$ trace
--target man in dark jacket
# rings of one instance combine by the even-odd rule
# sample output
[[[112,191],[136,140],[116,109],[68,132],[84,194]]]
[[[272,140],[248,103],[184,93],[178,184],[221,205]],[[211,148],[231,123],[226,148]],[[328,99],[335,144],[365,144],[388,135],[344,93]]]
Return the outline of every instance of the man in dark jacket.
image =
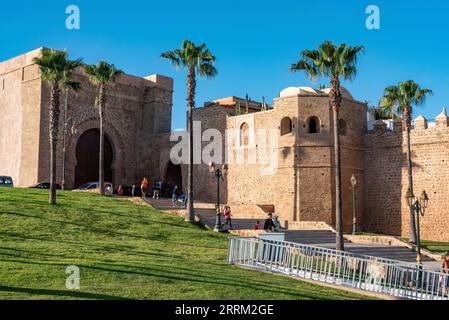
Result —
[[[268,217],[265,222],[264,226],[264,230],[267,231],[272,231],[276,228],[275,227],[273,220],[273,218],[271,212],[268,216]]]

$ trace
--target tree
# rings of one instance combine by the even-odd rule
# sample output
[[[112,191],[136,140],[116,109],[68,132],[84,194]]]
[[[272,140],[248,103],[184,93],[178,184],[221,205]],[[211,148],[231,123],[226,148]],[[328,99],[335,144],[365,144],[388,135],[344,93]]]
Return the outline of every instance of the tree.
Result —
[[[107,93],[108,85],[116,82],[116,80],[123,72],[115,67],[113,64],[109,64],[104,61],[99,61],[97,65],[90,65],[85,67],[85,70],[91,83],[98,88],[99,92],[96,101],[96,105],[98,108],[100,122],[99,125],[100,136],[99,165],[99,187],[101,195],[105,195],[104,184],[104,116],[106,111],[107,99],[106,97]]]
[[[361,46],[352,47],[345,44],[337,46],[330,41],[326,41],[316,50],[306,50],[302,52],[301,58],[298,62],[291,65],[290,70],[293,72],[304,71],[308,77],[314,81],[320,77],[326,77],[330,79],[330,90],[329,97],[333,112],[334,145],[335,163],[336,211],[336,229],[337,233],[336,242],[336,246],[337,250],[344,250],[343,226],[342,201],[341,174],[341,156],[339,130],[339,111],[342,101],[342,97],[340,87],[340,78],[347,80],[351,80],[355,78],[357,71],[356,65],[358,56],[365,48]]]
[[[394,110],[392,111],[389,110],[385,108],[378,106],[379,107],[373,106],[368,109],[373,113],[375,119],[378,120],[388,120],[395,119],[398,117]]]
[[[412,120],[412,109],[413,105],[418,106],[424,104],[427,95],[431,95],[434,93],[429,89],[422,89],[419,84],[415,83],[412,79],[407,81],[402,82],[395,86],[388,87],[384,90],[384,94],[381,99],[380,106],[383,110],[389,110],[389,112],[396,112],[402,115],[403,124],[405,129],[406,137],[406,145],[407,149],[406,153],[408,173],[408,187],[413,193],[413,178],[411,152],[411,144],[410,135]],[[413,208],[410,208],[410,233],[409,238],[411,243],[416,243],[417,235]]]
[[[49,204],[56,204],[56,161],[57,143],[59,131],[60,103],[60,96],[61,88],[79,90],[81,84],[71,81],[71,77],[74,70],[82,64],[82,59],[78,59],[72,61],[68,59],[68,55],[66,50],[62,51],[43,49],[40,57],[33,58],[33,62],[38,65],[42,80],[49,85],[50,89],[49,131],[50,153],[50,185]]]
[[[195,108],[195,100],[197,83],[196,78],[197,73],[201,77],[213,78],[218,73],[214,65],[216,59],[203,43],[197,46],[192,42],[188,40],[184,40],[181,49],[177,49],[173,51],[169,51],[162,54],[161,57],[167,59],[179,69],[181,67],[187,70],[187,95],[188,117],[189,151],[188,176],[188,192],[187,190],[188,206],[186,216],[186,221],[194,222],[195,217],[193,200],[193,137],[193,111]]]

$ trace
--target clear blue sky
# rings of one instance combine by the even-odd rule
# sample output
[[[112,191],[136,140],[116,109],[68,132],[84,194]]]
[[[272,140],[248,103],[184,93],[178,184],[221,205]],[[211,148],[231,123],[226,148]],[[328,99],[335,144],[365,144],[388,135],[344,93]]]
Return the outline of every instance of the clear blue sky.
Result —
[[[396,0],[343,0],[339,1],[319,0],[238,1],[234,0],[196,1],[151,1],[60,0],[38,1],[3,2],[0,17],[0,61],[42,46],[60,49],[67,48],[72,58],[83,57],[86,63],[95,63],[101,58],[113,63],[128,73],[143,76],[155,73],[171,76],[175,79],[173,129],[185,127],[185,72],[179,72],[159,57],[161,52],[178,48],[183,39],[206,43],[218,59],[217,66],[220,74],[213,80],[201,80],[198,84],[197,106],[218,98],[234,95],[244,97],[247,92],[255,101],[265,95],[270,102],[284,87],[312,85],[302,74],[289,74],[287,67],[296,60],[303,49],[314,49],[325,40],[365,46],[367,50],[360,60],[358,76],[354,82],[344,84],[357,99],[376,104],[384,87],[404,80],[413,79],[425,87],[433,89],[435,93],[425,106],[415,110],[415,116],[419,113],[434,119],[444,105],[449,106],[449,2],[439,0],[416,1]],[[65,28],[65,8],[71,4],[78,5],[81,11],[81,30],[70,31]],[[367,30],[365,8],[371,4],[379,5],[381,12],[381,30]],[[324,84],[327,79],[317,81]]]

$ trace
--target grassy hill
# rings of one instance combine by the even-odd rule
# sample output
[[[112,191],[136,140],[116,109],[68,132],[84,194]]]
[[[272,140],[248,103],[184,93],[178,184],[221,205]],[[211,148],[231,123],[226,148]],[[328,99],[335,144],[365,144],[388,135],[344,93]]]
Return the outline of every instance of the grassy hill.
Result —
[[[362,299],[366,297],[344,291],[336,290],[287,278],[226,265],[227,237],[184,222],[181,218],[121,199],[103,198],[97,195],[66,192],[58,194],[58,205],[53,207],[47,205],[47,191],[20,189],[0,189],[0,299]],[[81,287],[79,291],[66,290],[66,266],[77,265],[81,273]]]

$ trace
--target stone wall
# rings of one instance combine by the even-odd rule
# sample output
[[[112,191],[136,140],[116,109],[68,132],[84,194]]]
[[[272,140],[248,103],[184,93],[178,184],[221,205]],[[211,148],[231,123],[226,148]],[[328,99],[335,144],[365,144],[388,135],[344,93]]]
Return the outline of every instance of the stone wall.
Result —
[[[370,231],[408,237],[410,222],[410,213],[404,197],[408,187],[408,175],[406,157],[405,133],[401,129],[399,121],[394,132],[374,133],[365,136],[365,193],[365,228]],[[449,216],[448,212],[449,204],[449,129],[446,121],[441,122],[437,121],[436,127],[426,129],[426,124],[415,121],[415,128],[411,134],[414,187],[414,192],[417,197],[425,190],[430,197],[429,206],[424,217],[421,217],[421,238],[440,241],[449,241]],[[440,119],[446,115],[439,115]]]
[[[50,92],[48,86],[41,81],[37,65],[33,65],[32,58],[39,55],[42,49],[39,49],[0,64],[0,110],[6,121],[2,121],[5,125],[0,127],[0,162],[4,164],[0,173],[13,176],[17,186],[27,186],[49,180],[50,165],[49,124]],[[105,134],[111,143],[113,151],[113,183],[127,185],[138,183],[143,176],[151,174],[153,168],[148,165],[147,156],[160,151],[153,146],[153,135],[170,133],[171,125],[173,79],[158,75],[142,78],[125,74],[118,78],[116,84],[108,86],[106,96],[107,104],[105,116]],[[82,91],[77,94],[69,91],[68,102],[68,110],[69,126],[67,143],[66,182],[68,188],[74,188],[75,172],[77,163],[76,150],[78,140],[88,129],[99,129],[99,118],[95,102],[98,91],[88,80],[83,70],[80,68],[74,72],[73,80],[81,83]],[[57,182],[62,180],[62,167],[64,91],[60,95],[61,108],[57,160]],[[2,88],[4,79],[6,84],[4,91]]]

